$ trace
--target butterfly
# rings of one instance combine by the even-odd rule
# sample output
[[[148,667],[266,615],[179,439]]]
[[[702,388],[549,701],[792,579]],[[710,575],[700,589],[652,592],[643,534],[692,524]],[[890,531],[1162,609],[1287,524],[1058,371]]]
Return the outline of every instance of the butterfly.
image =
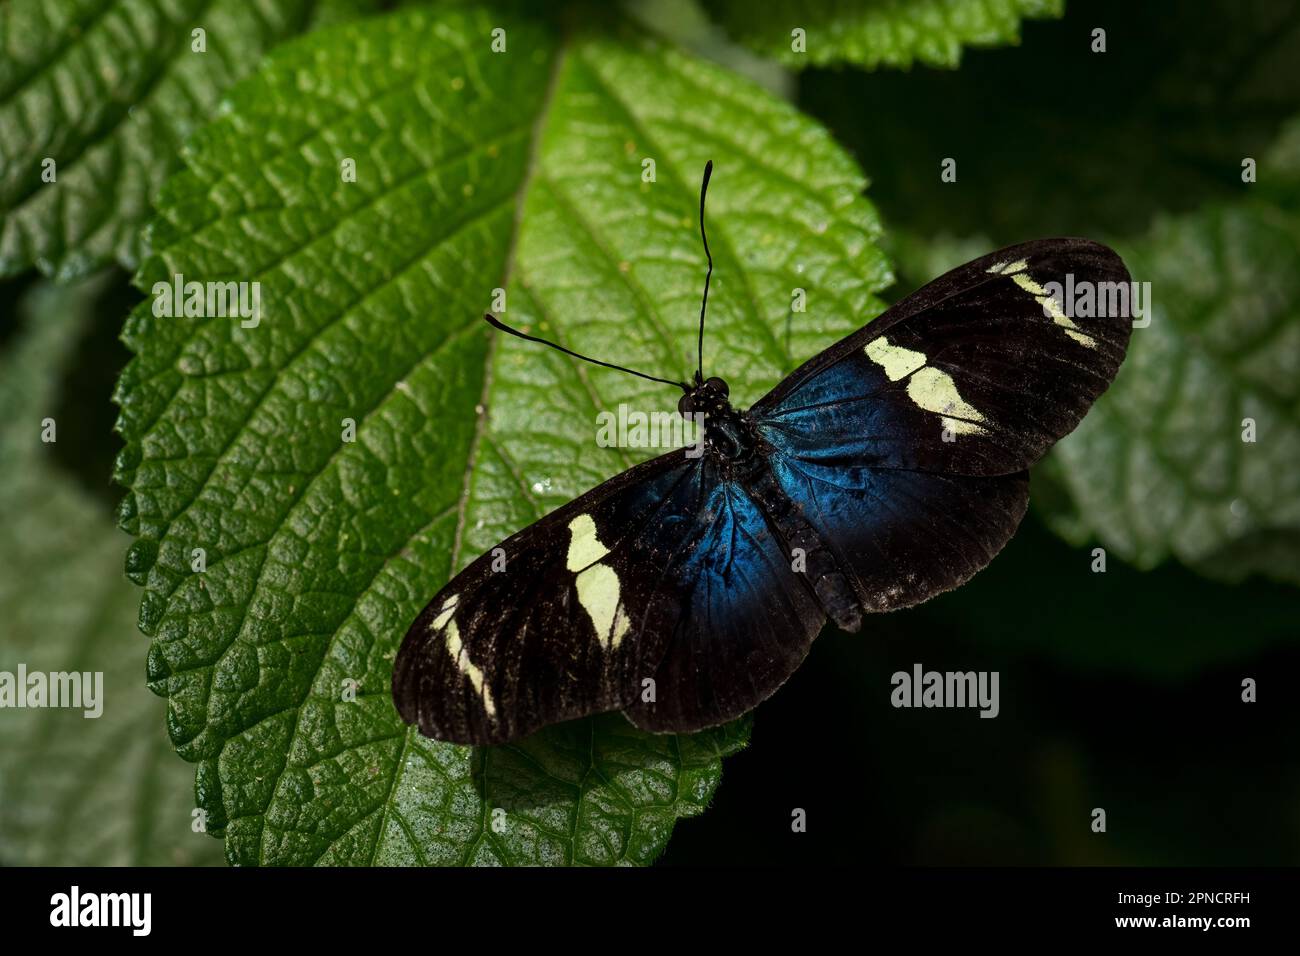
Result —
[[[826,623],[859,632],[869,615],[915,605],[964,583],[993,559],[1014,533],[1028,506],[1028,469],[1076,425],[1117,374],[1130,337],[1129,275],[1119,255],[1099,243],[1077,238],[1042,239],[1006,248],[960,266],[906,297],[864,327],[804,363],[746,411],[731,406],[726,381],[702,375],[704,319],[712,264],[703,218],[711,161],[700,188],[700,230],[708,263],[700,319],[699,362],[692,382],[674,382],[583,356],[485,317],[494,327],[587,361],[681,388],[680,414],[704,416],[703,453],[680,448],[631,468],[529,526],[470,564],[438,592],[410,626],[394,663],[392,686],[397,711],[427,737],[464,744],[504,743],[559,721],[617,709],[646,732],[692,732],[737,718],[774,693],[798,667]],[[1062,290],[1095,292],[1089,308],[1072,308]]]

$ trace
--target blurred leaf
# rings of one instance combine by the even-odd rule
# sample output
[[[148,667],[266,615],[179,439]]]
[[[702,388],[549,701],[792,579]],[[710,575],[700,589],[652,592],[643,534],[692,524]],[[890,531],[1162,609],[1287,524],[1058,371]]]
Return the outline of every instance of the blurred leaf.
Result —
[[[792,68],[848,64],[872,70],[880,66],[908,68],[916,61],[929,66],[955,68],[960,64],[963,46],[992,46],[1019,43],[1021,18],[1061,17],[1065,0],[843,0],[779,0],[758,6],[739,0],[706,0],[706,6],[742,42]],[[806,53],[792,50],[792,32],[796,27],[805,30]]]
[[[1207,201],[1244,197],[1250,190],[1241,180],[1243,158],[1261,158],[1297,105],[1296,65],[1300,58],[1300,8],[1287,0],[1212,0],[1196,4],[1131,3],[1125,0],[1070,4],[1063,21],[1029,23],[1022,48],[970,53],[959,72],[917,71],[911,74],[810,71],[801,74],[800,105],[831,128],[868,173],[886,221],[921,235],[987,235],[996,246],[1051,235],[1119,236],[1145,234],[1158,214],[1191,211]],[[1091,53],[1092,29],[1107,30],[1107,52]],[[941,161],[956,159],[957,182],[940,181]]]
[[[1195,568],[1204,575],[1236,583],[1255,575],[1300,586],[1300,529],[1289,528],[1277,529],[1269,528],[1229,541],[1221,548],[1196,562]]]
[[[150,204],[188,134],[211,114],[227,87],[256,67],[262,54],[278,42],[307,28],[319,8],[326,19],[336,19],[374,6],[366,0],[112,0],[14,0],[0,5],[0,182],[0,275],[12,275],[36,265],[45,274],[65,278],[81,275],[111,260],[133,267],[141,255],[140,227],[150,213]],[[193,52],[192,30],[205,29],[206,52]],[[55,182],[44,179],[46,160],[54,160]]]
[[[629,17],[673,44],[714,62],[749,79],[774,95],[787,100],[793,99],[795,75],[775,61],[758,55],[746,47],[731,40],[723,29],[709,19],[697,0],[628,0],[623,6]]]
[[[672,409],[676,393],[512,339],[496,341],[480,321],[498,286],[508,289],[507,319],[587,352],[680,378],[694,370],[695,327],[704,266],[696,229],[699,176],[708,157],[718,162],[709,199],[715,265],[707,371],[725,375],[742,401],[753,400],[795,362],[880,310],[872,293],[889,281],[860,173],[817,126],[736,76],[654,42],[565,35],[511,15],[419,10],[315,35],[274,54],[257,77],[233,91],[229,113],[201,133],[165,194],[140,287],[173,277],[261,281],[263,321],[253,329],[234,321],[154,317],[147,303],[129,319],[125,339],[137,355],[120,382],[124,526],[137,536],[127,568],[146,588],[140,623],[151,636],[151,686],[169,697],[168,730],[182,755],[198,764],[199,798],[226,832],[228,858],[238,863],[646,863],[662,849],[676,817],[700,812],[720,778],[720,757],[744,743],[746,723],[691,737],[642,735],[617,715],[551,729],[511,747],[474,750],[426,740],[400,722],[389,698],[392,655],[411,618],[452,572],[503,537],[629,465],[636,455],[593,446],[599,408]],[[814,309],[790,323],[791,288],[806,287]],[[506,25],[508,53],[490,53],[490,30]],[[207,573],[190,574],[192,548],[206,548]],[[356,159],[357,182],[340,182],[341,159]],[[345,678],[361,683],[356,702],[339,700]],[[356,443],[340,442],[342,419],[357,421]],[[656,182],[642,182],[644,158],[656,160]],[[508,811],[500,833],[491,826],[495,806]]]
[[[1295,115],[1284,125],[1275,142],[1261,161],[1259,190],[1279,202],[1286,203],[1293,208],[1300,208],[1300,115]]]
[[[882,240],[882,245],[893,263],[898,280],[888,294],[891,301],[897,301],[934,279],[953,269],[995,249],[994,243],[982,236],[960,237],[944,234],[927,239],[905,229],[891,229]]]
[[[1076,543],[1095,538],[1126,560],[1146,569],[1171,556],[1191,565],[1205,560],[1235,541],[1272,530],[1300,531],[1300,323],[1295,312],[1300,301],[1300,215],[1262,202],[1241,202],[1158,223],[1150,236],[1120,248],[1136,282],[1150,282],[1154,308],[1150,327],[1135,329],[1128,355],[1115,382],[1075,432],[1055,447],[1049,476],[1068,489],[1074,505],[1051,513],[1055,527]],[[1253,420],[1257,440],[1243,441],[1244,421]]]
[[[25,327],[0,364],[0,507],[0,605],[0,669],[13,674],[21,663],[31,672],[103,672],[103,715],[87,719],[81,709],[6,709],[0,717],[0,859],[11,865],[172,865],[220,862],[220,844],[192,830],[193,778],[158,726],[162,708],[140,683],[144,644],[134,625],[136,591],[120,574],[120,554],[125,542],[101,506],[52,465],[48,446],[41,442],[42,419],[53,415],[60,369],[92,315],[91,309],[106,282],[101,278],[65,290],[39,286],[24,299]],[[71,420],[60,416],[56,421],[60,442]]]

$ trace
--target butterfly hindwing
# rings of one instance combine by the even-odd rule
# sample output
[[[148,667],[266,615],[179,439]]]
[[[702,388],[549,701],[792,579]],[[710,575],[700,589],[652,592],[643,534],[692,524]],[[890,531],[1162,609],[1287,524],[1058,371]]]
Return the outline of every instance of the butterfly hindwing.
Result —
[[[1014,534],[1028,505],[1028,476],[1025,471],[1003,476],[975,477],[890,468],[828,466],[775,452],[770,459],[780,485],[802,506],[804,516],[828,544],[847,575],[864,611],[886,611],[914,605],[964,583],[990,562]]]
[[[704,468],[710,494],[707,506],[708,530],[694,549],[683,555],[673,573],[682,588],[685,613],[678,618],[653,676],[655,693],[652,700],[642,693],[626,713],[637,726],[650,731],[692,732],[743,715],[777,690],[801,663],[827,619],[805,576],[793,571],[790,552],[743,484],[716,476],[716,468],[706,461]]]

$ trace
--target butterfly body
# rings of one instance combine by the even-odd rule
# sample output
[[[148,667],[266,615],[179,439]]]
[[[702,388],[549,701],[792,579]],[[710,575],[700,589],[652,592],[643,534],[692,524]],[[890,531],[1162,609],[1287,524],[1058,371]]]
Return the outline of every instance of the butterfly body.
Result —
[[[700,377],[683,389],[679,412],[704,417],[704,453],[679,449],[631,468],[541,519],[469,565],[440,591],[411,625],[394,665],[393,696],[402,717],[430,737],[475,745],[512,740],[549,723],[615,709],[649,732],[693,731],[738,717],[772,694],[795,671],[828,621],[847,631],[865,630],[871,614],[910,606],[960,585],[991,561],[1013,534],[1028,506],[1028,468],[1079,421],[1117,372],[1132,328],[1129,314],[1074,320],[1049,293],[1052,281],[1129,282],[1122,260],[1106,247],[1079,238],[1028,242],[967,263],[907,297],[869,324],[805,363],[747,410],[733,408],[725,381]]]

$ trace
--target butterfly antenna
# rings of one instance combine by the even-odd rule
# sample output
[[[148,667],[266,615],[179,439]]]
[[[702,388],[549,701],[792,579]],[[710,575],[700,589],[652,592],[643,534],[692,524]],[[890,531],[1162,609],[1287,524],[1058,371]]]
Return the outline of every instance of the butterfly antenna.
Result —
[[[705,315],[709,286],[713,265],[705,228],[705,200],[713,166],[712,160],[708,160],[704,170],[700,194],[700,228],[702,240],[708,263],[700,313],[697,360],[697,370],[695,374],[695,381],[698,386],[703,382],[702,368]]]
[[[491,325],[499,330],[528,341],[536,342],[550,347],[570,356],[593,364],[631,374],[648,380],[681,388],[685,393],[690,391],[689,386],[685,383],[657,377],[631,369],[592,358],[570,350],[556,343],[524,333],[506,325],[490,314],[485,314],[484,318]]]

